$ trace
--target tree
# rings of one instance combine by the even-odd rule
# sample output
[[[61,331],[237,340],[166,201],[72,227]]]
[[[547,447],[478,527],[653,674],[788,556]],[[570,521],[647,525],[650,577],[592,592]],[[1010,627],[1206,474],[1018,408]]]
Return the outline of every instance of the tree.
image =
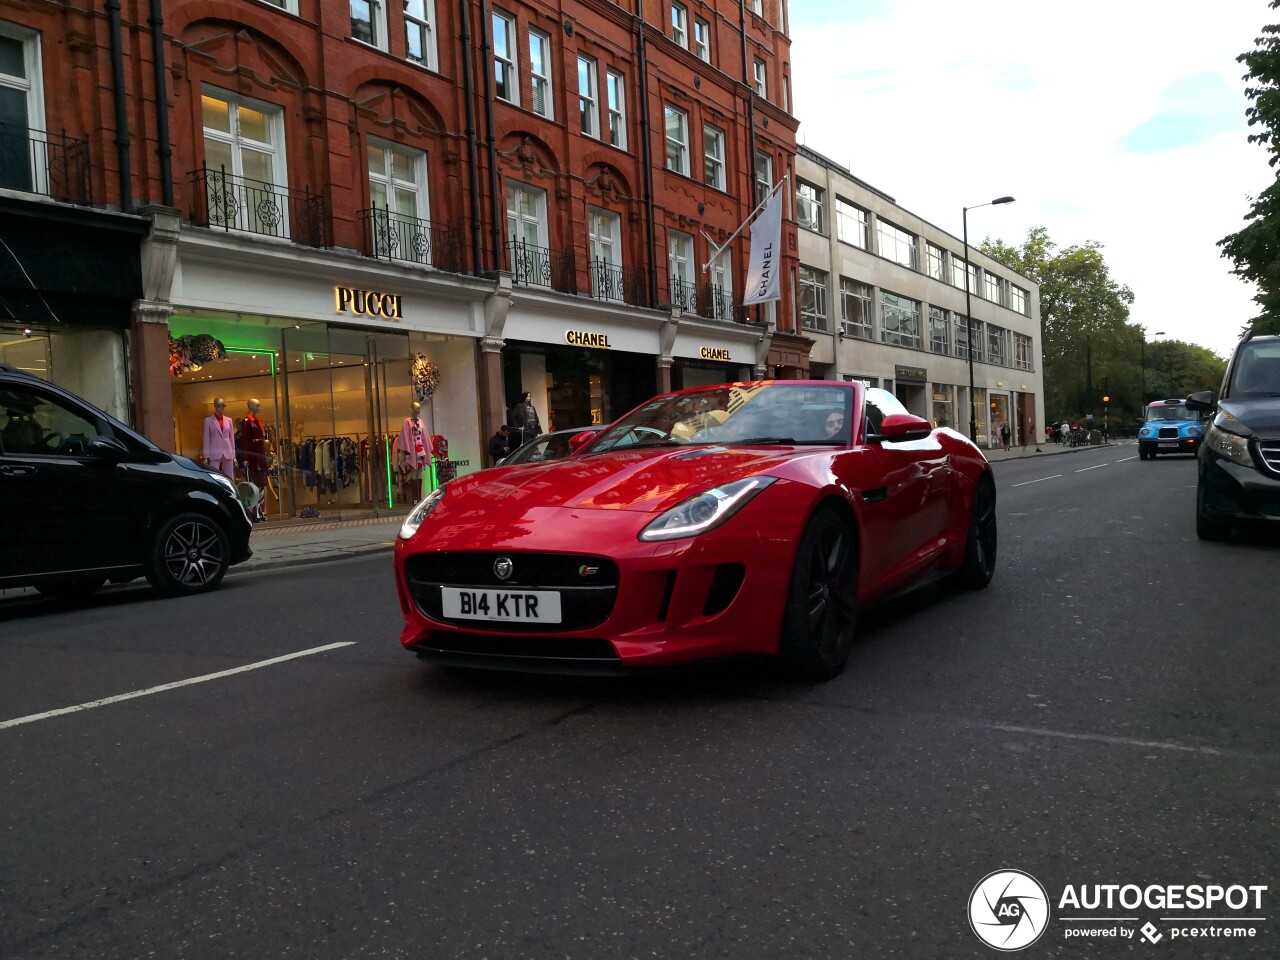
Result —
[[[1013,247],[1000,240],[983,240],[979,250],[1039,284],[1045,390],[1045,413],[1050,420],[1100,412],[1104,385],[1112,397],[1111,410],[1130,409],[1135,417],[1142,403],[1139,366],[1141,328],[1127,321],[1134,296],[1130,288],[1112,280],[1099,243],[1092,241],[1059,251],[1043,226],[1033,227],[1020,247]]]
[[[1218,241],[1222,254],[1234,263],[1233,274],[1257,285],[1258,291],[1254,298],[1261,311],[1249,322],[1256,333],[1280,333],[1280,179],[1266,187],[1253,202],[1244,220],[1249,221],[1244,228]],[[1262,35],[1255,40],[1256,50],[1238,55],[1237,60],[1247,66],[1245,95],[1252,103],[1245,111],[1249,126],[1257,130],[1248,135],[1248,142],[1262,144],[1270,155],[1267,163],[1274,168],[1280,160],[1280,23],[1262,27]],[[1269,8],[1280,9],[1280,0],[1270,0]]]

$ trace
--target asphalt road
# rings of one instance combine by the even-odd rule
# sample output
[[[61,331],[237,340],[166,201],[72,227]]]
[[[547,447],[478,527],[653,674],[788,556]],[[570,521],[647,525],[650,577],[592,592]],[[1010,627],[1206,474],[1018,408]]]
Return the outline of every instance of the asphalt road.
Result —
[[[145,587],[117,589],[76,610],[27,599],[0,603],[0,957],[495,958],[740,958],[995,957],[968,927],[969,893],[987,873],[1012,866],[1036,876],[1054,902],[1048,931],[1023,956],[1278,957],[1280,762],[1276,593],[1280,546],[1266,539],[1200,544],[1193,530],[1194,462],[1138,460],[1132,445],[997,465],[1002,550],[996,581],[980,594],[934,587],[867,614],[848,672],[826,686],[798,687],[757,666],[622,681],[472,674],[423,666],[400,651],[388,557],[233,578],[210,597],[161,601]],[[1252,939],[1175,941],[1168,909],[1061,911],[1056,900],[1067,884],[1268,884],[1260,910],[1216,911],[1211,915],[1261,917]],[[1155,922],[1161,941],[1067,937],[1084,914]],[[293,659],[14,725],[10,721],[300,654]]]

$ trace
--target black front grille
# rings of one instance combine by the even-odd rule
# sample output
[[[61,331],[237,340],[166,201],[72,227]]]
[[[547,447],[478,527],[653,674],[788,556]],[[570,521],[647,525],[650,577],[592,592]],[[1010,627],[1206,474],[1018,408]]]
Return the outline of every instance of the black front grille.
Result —
[[[416,652],[474,657],[486,657],[540,660],[563,660],[619,662],[619,658],[612,645],[607,640],[594,638],[527,638],[507,636],[470,634],[439,634],[413,648]]]
[[[1159,439],[1178,439],[1179,435],[1178,427],[1160,427],[1158,435]]]
[[[1258,440],[1258,449],[1265,468],[1273,473],[1280,474],[1280,440]]]
[[[571,554],[529,554],[494,552],[444,552],[412,556],[405,561],[405,573],[410,592],[423,614],[436,621],[466,627],[542,633],[576,631],[593,627],[607,620],[616,599],[619,577],[618,567],[611,561],[600,557]],[[442,590],[446,587],[510,591],[557,591],[560,596],[562,621],[558,623],[509,622],[444,617]],[[511,574],[505,579],[499,578],[495,568],[504,559],[511,562]]]

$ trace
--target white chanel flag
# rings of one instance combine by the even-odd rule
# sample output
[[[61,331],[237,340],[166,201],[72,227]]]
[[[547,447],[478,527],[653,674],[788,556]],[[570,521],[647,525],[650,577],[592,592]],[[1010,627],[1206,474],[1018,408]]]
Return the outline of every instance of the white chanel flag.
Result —
[[[743,306],[780,300],[782,191],[776,188],[763,211],[751,226],[750,252]]]

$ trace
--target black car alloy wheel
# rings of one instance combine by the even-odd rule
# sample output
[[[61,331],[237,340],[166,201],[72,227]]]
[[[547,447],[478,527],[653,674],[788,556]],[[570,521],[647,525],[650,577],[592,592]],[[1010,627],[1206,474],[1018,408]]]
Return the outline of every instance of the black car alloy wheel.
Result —
[[[962,582],[970,588],[979,589],[987,587],[994,574],[996,564],[998,538],[995,487],[988,477],[984,477],[979,480],[973,497],[967,534],[964,563],[960,573]]]
[[[221,528],[215,521],[199,514],[187,513],[173,518],[163,525],[157,537],[148,571],[148,579],[158,590],[173,594],[196,593],[211,589],[219,584],[227,569],[229,549],[227,539]]]
[[[785,615],[779,654],[795,675],[804,680],[824,680],[836,676],[842,669],[851,652],[857,622],[857,554],[856,537],[852,525],[831,508],[825,506],[816,513],[803,534],[797,553]]]

